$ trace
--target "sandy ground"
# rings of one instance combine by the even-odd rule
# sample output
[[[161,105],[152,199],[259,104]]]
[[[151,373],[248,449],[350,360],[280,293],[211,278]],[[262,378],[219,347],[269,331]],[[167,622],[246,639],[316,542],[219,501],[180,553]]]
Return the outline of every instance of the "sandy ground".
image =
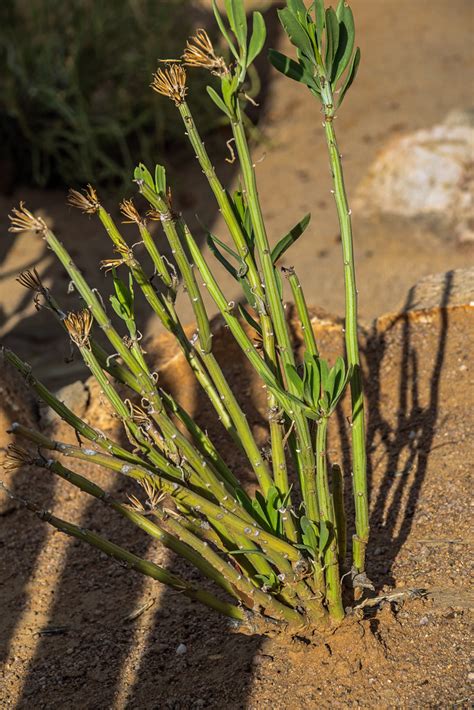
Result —
[[[0,606],[4,610],[0,639],[5,662],[0,690],[0,705],[7,708],[145,708],[179,710],[228,707],[233,710],[321,708],[399,708],[470,707],[469,628],[473,603],[469,555],[472,539],[469,510],[473,460],[472,375],[471,363],[473,306],[427,308],[381,318],[369,331],[361,332],[367,398],[371,539],[368,554],[368,569],[378,595],[389,595],[380,608],[367,606],[350,617],[336,633],[265,637],[230,629],[226,621],[148,579],[140,577],[78,542],[69,540],[21,509],[18,503],[2,499],[0,543],[6,574],[0,589]],[[8,475],[8,487],[62,517],[101,534],[200,585],[199,577],[158,544],[124,523],[112,511],[44,472],[24,468]],[[184,360],[162,339],[150,345],[149,358],[160,363],[161,380],[209,432],[231,467],[245,480],[250,471],[217,424],[204,395],[197,390]],[[265,444],[265,394],[227,334],[222,328],[215,338],[215,352],[247,413],[258,442]],[[82,398],[75,388],[64,392],[81,416],[120,441],[124,437],[92,381]],[[137,485],[93,466],[80,466],[82,472],[123,502]],[[314,320],[320,351],[331,360],[341,348],[342,324],[326,319]],[[36,419],[24,402],[22,386],[2,386],[3,418]],[[453,302],[458,275],[447,274],[437,295],[444,304]],[[333,431],[329,448],[331,460],[340,461],[348,474],[347,448],[341,450]],[[54,433],[59,440],[74,441],[73,433],[61,423]],[[337,421],[343,442],[348,436],[343,414]],[[301,345],[301,333],[295,323],[294,336],[297,351]],[[42,418],[40,426],[51,432],[51,423]],[[350,511],[350,481],[346,480],[347,502]],[[182,643],[187,652],[176,653]]]
[[[344,161],[349,197],[353,196],[377,155],[395,136],[440,123],[452,109],[467,110],[472,103],[472,89],[474,10],[471,0],[417,0],[355,0],[353,4],[362,56],[360,72],[335,124]],[[343,311],[342,269],[337,221],[333,204],[325,143],[318,105],[304,87],[286,79],[263,63],[260,69],[262,84],[260,119],[261,141],[254,149],[261,198],[272,244],[309,211],[313,219],[306,233],[289,253],[285,263],[294,265],[304,285],[309,302],[340,315]],[[96,223],[65,205],[65,193],[18,188],[14,195],[0,198],[2,225],[0,293],[0,338],[30,358],[48,381],[59,383],[85,374],[79,365],[70,366],[66,372],[60,362],[50,362],[50,348],[54,345],[63,356],[68,351],[58,327],[43,315],[33,320],[30,299],[13,278],[21,270],[35,265],[67,308],[73,306],[75,298],[65,295],[67,278],[40,241],[29,236],[6,236],[6,213],[22,198],[33,209],[41,208],[88,277],[106,293],[98,267],[99,259],[111,257],[111,246]],[[472,263],[473,247],[457,244],[443,226],[436,222],[430,225],[389,215],[369,218],[355,212],[354,223],[361,316],[367,320],[400,305],[408,288],[422,276]],[[195,214],[220,237],[226,239],[226,229],[216,213],[213,198],[190,152],[156,157],[170,165],[176,201],[203,240]],[[233,167],[226,162],[225,134],[207,140],[218,172],[230,186],[239,184]],[[286,49],[273,8],[267,3],[254,3],[266,9],[270,46]],[[146,333],[157,334],[159,327],[146,308],[140,308],[141,326]],[[240,296],[230,276],[216,265],[229,300]],[[192,321],[192,312],[185,298],[179,299],[184,321]],[[165,237],[157,234],[160,245]]]

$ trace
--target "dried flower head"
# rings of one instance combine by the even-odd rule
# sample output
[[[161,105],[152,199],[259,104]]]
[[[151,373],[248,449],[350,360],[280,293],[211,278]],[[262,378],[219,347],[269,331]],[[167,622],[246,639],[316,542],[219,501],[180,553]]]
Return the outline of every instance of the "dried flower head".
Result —
[[[88,346],[89,342],[89,336],[93,321],[92,314],[88,309],[85,309],[76,313],[72,312],[68,313],[64,320],[65,326],[72,340],[80,347]]]
[[[183,55],[183,60],[186,66],[203,68],[207,69],[213,74],[221,77],[229,73],[229,69],[222,57],[216,55],[214,48],[207,33],[204,29],[198,29],[196,35],[188,40]]]
[[[148,416],[144,410],[139,406],[135,404],[130,403],[131,416],[132,416],[134,422],[141,426],[146,426],[150,425],[150,420]]]
[[[92,214],[96,213],[99,210],[100,206],[96,190],[89,184],[84,188],[82,192],[72,189],[69,190],[68,199],[68,204],[73,207],[80,209],[85,213]]]
[[[184,101],[187,92],[186,81],[186,70],[179,64],[172,64],[163,69],[158,69],[153,78],[151,86],[156,92],[168,97],[178,106]]]
[[[159,489],[155,488],[155,486],[147,479],[141,479],[140,484],[145,492],[148,498],[148,504],[151,509],[157,508],[160,503],[167,495]]]
[[[117,268],[128,261],[133,257],[133,253],[127,245],[123,244],[117,244],[114,250],[119,256],[115,258],[107,259],[100,261],[100,268],[105,270],[106,273],[112,269]]]
[[[146,504],[143,504],[135,495],[127,495],[132,508],[143,514],[155,510],[166,496],[163,492],[156,488],[146,479],[139,480],[139,482],[147,496]]]
[[[120,204],[120,210],[125,219],[122,223],[134,223],[138,225],[143,225],[144,221],[135,206],[132,199],[124,199]]]
[[[25,270],[20,273],[16,279],[16,281],[26,288],[32,291],[39,293],[45,294],[47,290],[44,286],[38,273],[35,267],[33,270]]]
[[[24,448],[14,444],[10,444],[7,448],[6,454],[2,464],[3,469],[7,471],[12,471],[22,467],[24,465],[32,464],[34,460],[30,452],[29,452]]]
[[[43,234],[47,231],[47,226],[43,219],[34,215],[24,206],[24,202],[20,202],[19,208],[14,208],[9,216],[12,225],[9,227],[9,231],[15,233],[21,233],[27,231],[32,231]]]

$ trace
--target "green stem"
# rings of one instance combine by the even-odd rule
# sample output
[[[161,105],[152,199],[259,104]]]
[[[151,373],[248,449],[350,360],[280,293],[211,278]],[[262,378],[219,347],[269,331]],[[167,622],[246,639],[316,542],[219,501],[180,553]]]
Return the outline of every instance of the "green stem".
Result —
[[[146,516],[115,500],[104,490],[97,485],[81,475],[65,467],[59,461],[39,459],[34,462],[37,466],[46,468],[70,483],[82,491],[100,500],[105,504],[136,525],[149,535],[157,539],[166,547],[191,563],[207,577],[217,583],[223,589],[234,597],[235,593],[232,587],[217,569],[187,545],[182,542],[158,525],[149,520]]]
[[[344,503],[344,482],[341,468],[337,464],[333,464],[332,469],[332,493],[334,508],[334,515],[336,530],[339,562],[342,568],[345,562],[346,552],[347,524]]]
[[[257,303],[257,314],[261,324],[263,345],[266,361],[279,380],[278,364],[275,347],[275,338],[271,320],[267,312],[265,294],[255,261],[229,198],[228,194],[217,177],[216,173],[196,126],[186,101],[179,104],[179,110],[187,131],[190,142],[195,151],[196,156],[213,192],[240,258],[247,269],[246,275],[251,290],[255,295]],[[275,484],[284,497],[289,493],[288,474],[283,442],[284,438],[284,428],[275,417],[270,416],[269,421],[272,452],[272,464]],[[296,529],[291,516],[284,518],[285,531],[289,539],[296,541],[297,537]],[[270,391],[268,397],[268,405],[270,413],[274,412],[277,408],[277,401]],[[291,505],[291,498],[287,504]]]
[[[318,349],[307,305],[300,282],[294,270],[290,268],[287,273],[289,283],[291,288],[294,301],[301,324],[305,347],[307,352],[314,356],[318,356]]]
[[[345,320],[345,336],[348,364],[354,368],[351,379],[352,417],[351,428],[353,459],[353,488],[355,507],[356,534],[353,539],[353,564],[356,571],[361,574],[365,569],[365,555],[369,534],[369,514],[367,480],[365,438],[364,405],[357,328],[357,295],[353,246],[351,216],[345,189],[341,159],[337,143],[331,114],[326,114],[325,131],[334,184],[334,193],[341,233],[344,270],[346,309]]]
[[[248,457],[262,490],[266,493],[272,484],[272,480],[268,468],[254,439],[246,418],[231,389],[215,357],[209,352],[202,349],[201,355],[224,404],[236,428],[239,440]],[[194,273],[181,244],[178,229],[181,233],[183,240],[188,237],[189,231],[184,223],[169,212],[169,207],[163,198],[149,189],[147,185],[141,186],[144,195],[162,216],[163,226],[184,281],[189,295],[193,302],[197,299],[195,305],[200,302],[204,310],[204,305],[196,281]]]
[[[4,350],[5,359],[12,364],[23,377],[29,386],[37,393],[40,398],[58,414],[61,418],[78,432],[84,438],[97,444],[103,449],[121,458],[122,460],[140,465],[144,462],[138,457],[121,447],[103,433],[90,426],[78,417],[62,402],[57,399],[33,374],[30,366],[19,358],[16,354],[9,350]],[[11,428],[16,429],[18,425],[14,423]]]
[[[324,563],[326,574],[326,598],[330,617],[336,621],[344,619],[344,610],[342,602],[341,588],[337,552],[337,545],[333,512],[333,506],[329,486],[327,467],[327,418],[324,417],[318,422],[316,444],[317,472],[317,483],[319,506],[321,518],[321,524],[324,523],[329,535],[329,539],[324,554]]]
[[[58,518],[48,511],[42,511],[28,501],[22,499],[21,502],[30,510],[42,520],[46,521],[58,530],[68,535],[83,541],[131,568],[162,583],[175,589],[189,598],[200,602],[222,614],[241,621],[246,621],[246,616],[244,610],[230,603],[222,601],[207,591],[196,589],[180,578],[157,565],[136,555],[95,533]]]
[[[278,351],[283,365],[294,365],[295,361],[288,327],[282,301],[277,284],[274,266],[258,195],[255,172],[250,153],[242,120],[240,107],[237,102],[237,114],[232,123],[232,129],[242,170],[248,203],[255,235],[255,242],[264,274],[265,290],[269,303],[270,313],[274,326]],[[308,423],[305,417],[300,413],[295,411],[294,419],[297,437],[299,441],[297,450],[298,456],[298,463],[302,492],[307,514],[312,520],[317,521],[319,515],[316,495],[314,455]],[[289,393],[297,396],[297,390],[289,380],[287,385]]]

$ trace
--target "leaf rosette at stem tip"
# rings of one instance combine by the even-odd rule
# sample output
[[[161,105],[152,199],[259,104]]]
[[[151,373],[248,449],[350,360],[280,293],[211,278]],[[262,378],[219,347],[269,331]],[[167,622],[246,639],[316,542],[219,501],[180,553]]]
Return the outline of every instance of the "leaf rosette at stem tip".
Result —
[[[307,8],[303,0],[287,0],[287,7],[278,11],[280,20],[291,42],[296,47],[297,61],[271,48],[269,54],[270,60],[274,67],[286,76],[307,86],[313,94],[319,98],[325,106],[326,116],[332,116],[335,110],[341,105],[348,90],[355,79],[360,60],[360,48],[354,49],[355,28],[352,10],[345,0],[339,0],[336,10],[331,7],[325,9],[324,0],[316,0]]]

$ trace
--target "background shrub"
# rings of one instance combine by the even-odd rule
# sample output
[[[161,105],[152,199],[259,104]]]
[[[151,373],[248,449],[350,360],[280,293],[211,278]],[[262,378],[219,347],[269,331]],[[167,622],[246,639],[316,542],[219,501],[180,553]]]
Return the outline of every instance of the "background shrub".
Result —
[[[73,184],[93,181],[100,184],[123,182],[128,179],[134,166],[131,155],[153,156],[168,143],[182,140],[182,132],[168,115],[173,109],[165,103],[151,100],[148,88],[159,57],[179,56],[193,23],[192,4],[189,0],[73,0],[3,0],[0,4],[0,138],[3,148],[3,184],[11,185],[19,181],[45,186],[59,182]],[[199,100],[201,92],[194,91]]]

